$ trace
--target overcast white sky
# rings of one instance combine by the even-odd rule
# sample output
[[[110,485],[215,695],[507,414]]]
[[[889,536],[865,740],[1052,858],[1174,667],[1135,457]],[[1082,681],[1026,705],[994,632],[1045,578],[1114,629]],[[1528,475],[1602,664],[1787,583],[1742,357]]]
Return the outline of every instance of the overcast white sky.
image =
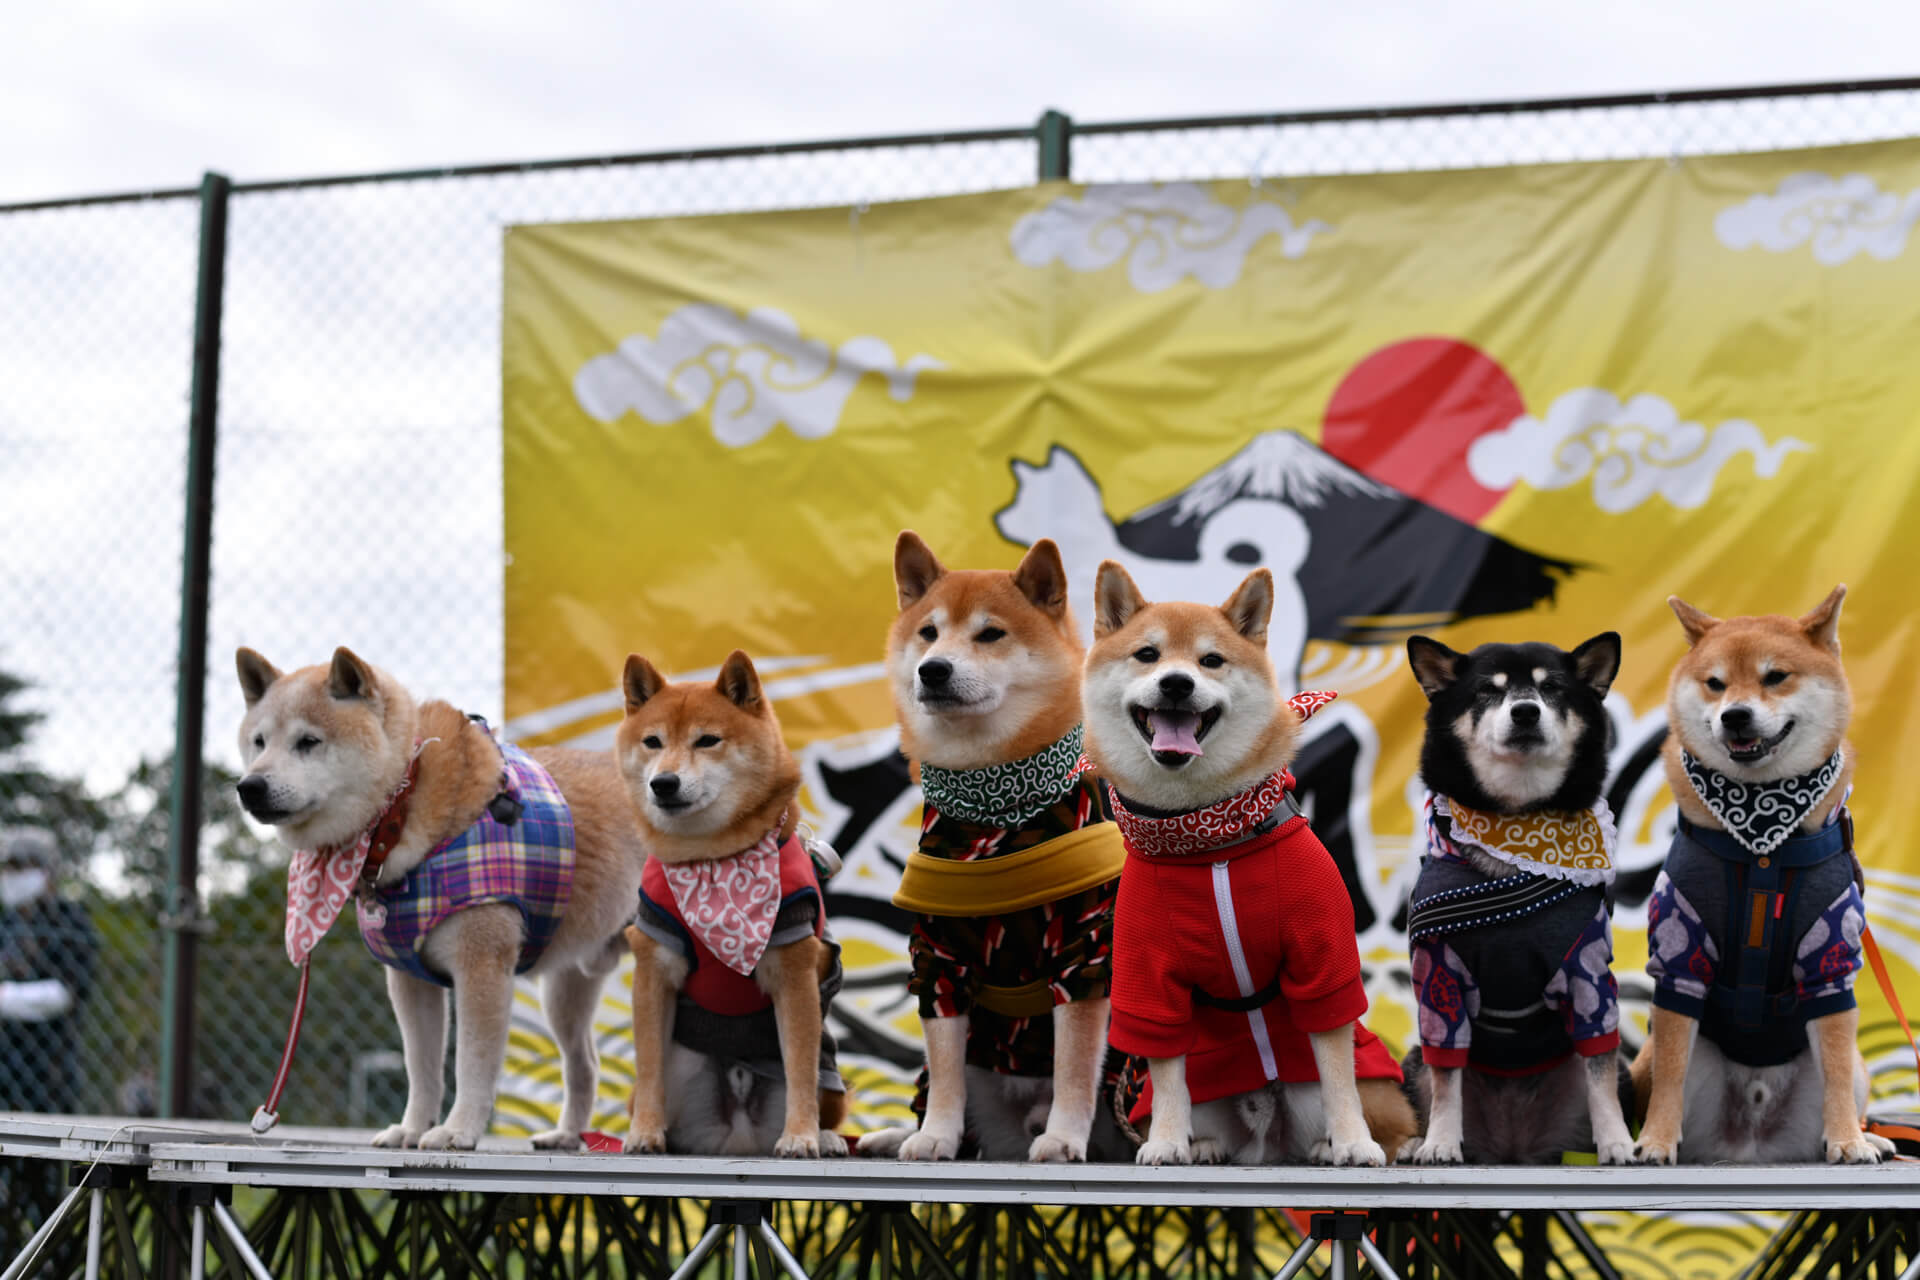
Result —
[[[1769,0],[1617,0],[1608,4],[1462,0],[1313,4],[1243,0],[978,0],[949,4],[870,0],[812,3],[695,0],[672,4],[596,0],[84,0],[45,5],[9,0],[0,50],[0,201],[189,184],[210,167],[238,180],[711,144],[1023,124],[1051,105],[1087,120],[1889,76],[1920,72],[1920,6],[1906,0],[1830,5]]]

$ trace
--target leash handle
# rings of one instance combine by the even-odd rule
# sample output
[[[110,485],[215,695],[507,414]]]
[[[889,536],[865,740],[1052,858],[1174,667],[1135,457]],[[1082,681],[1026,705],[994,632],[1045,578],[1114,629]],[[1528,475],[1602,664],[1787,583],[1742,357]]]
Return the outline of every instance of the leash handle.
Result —
[[[297,1046],[308,994],[311,958],[300,966],[300,977],[287,1037],[267,1101],[255,1111],[251,1121],[251,1129],[257,1134],[264,1134],[277,1123],[279,1104],[287,1083]]]
[[[1870,928],[1863,924],[1862,935],[1863,946],[1875,977],[1914,1053],[1917,1075],[1920,1075],[1920,1043],[1916,1043],[1915,1036],[1901,1005],[1880,950]]]

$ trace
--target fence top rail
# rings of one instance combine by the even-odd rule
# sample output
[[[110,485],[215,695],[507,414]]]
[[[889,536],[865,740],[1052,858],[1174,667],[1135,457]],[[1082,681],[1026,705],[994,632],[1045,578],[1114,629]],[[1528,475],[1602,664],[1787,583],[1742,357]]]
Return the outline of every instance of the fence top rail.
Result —
[[[1547,98],[1528,98],[1310,110],[1293,112],[1157,118],[1087,123],[1067,121],[1071,135],[1095,135],[1282,126],[1683,105],[1745,100],[1920,91],[1920,77],[1898,77]],[[352,185],[512,175],[572,169],[718,161],[823,152],[1037,140],[1040,126],[1033,125],[645,151],[547,159],[386,170],[232,184],[235,196]],[[199,185],[0,204],[0,215],[70,208],[198,197]]]

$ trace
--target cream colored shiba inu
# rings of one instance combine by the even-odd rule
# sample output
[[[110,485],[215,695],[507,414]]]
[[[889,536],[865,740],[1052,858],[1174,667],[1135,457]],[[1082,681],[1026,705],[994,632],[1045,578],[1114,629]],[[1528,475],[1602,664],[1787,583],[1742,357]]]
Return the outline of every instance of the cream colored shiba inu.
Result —
[[[590,1023],[603,980],[619,961],[621,929],[631,917],[645,858],[623,786],[610,755],[549,748],[526,753],[498,743],[487,729],[441,700],[418,703],[393,678],[341,647],[327,663],[284,673],[251,649],[241,648],[235,658],[246,707],[238,738],[247,773],[236,787],[244,808],[296,851],[290,883],[289,955],[302,960],[348,897],[358,894],[361,935],[387,967],[387,985],[401,1033],[409,1089],[404,1116],[373,1139],[381,1147],[472,1148],[489,1125],[506,1045],[515,972],[539,976],[545,1010],[562,1058],[564,1097],[558,1127],[532,1139],[538,1147],[578,1148],[588,1121],[599,1066]],[[455,1100],[440,1123],[449,985],[455,1011]]]
[[[832,1129],[845,1117],[845,1089],[823,1019],[842,972],[810,853],[795,835],[799,772],[748,655],[735,650],[712,682],[666,683],[645,657],[629,656],[624,675],[626,714],[616,734],[616,755],[650,854],[640,889],[640,913],[625,935],[635,957],[632,992],[636,1080],[626,1151],[811,1157],[845,1155],[846,1144]]]
[[[888,634],[886,659],[905,751],[927,797],[920,838],[894,902],[915,912],[910,990],[918,998],[927,1051],[926,1087],[915,1102],[920,1128],[884,1130],[861,1138],[862,1153],[932,1160],[973,1152],[990,1159],[1077,1160],[1121,1152],[1093,1139],[1105,1052],[1113,894],[1121,852],[1100,788],[1082,769],[1077,675],[1081,656],[1058,549],[1042,538],[1013,571],[948,571],[918,536],[906,530],[895,544],[895,574],[900,611]]]
[[[1649,971],[1656,983],[1649,1038],[1632,1067],[1636,1091],[1647,1111],[1635,1156],[1647,1162],[1788,1161],[1877,1162],[1892,1146],[1862,1130],[1868,1078],[1856,1044],[1858,1013],[1852,989],[1865,921],[1860,873],[1845,805],[1854,769],[1854,749],[1846,738],[1852,703],[1837,636],[1844,585],[1804,617],[1758,616],[1719,620],[1675,597],[1669,601],[1691,646],[1670,677],[1664,765],[1680,813],[1673,844],[1649,905]]]
[[[1223,606],[1147,603],[1121,565],[1103,562],[1095,586],[1095,643],[1087,657],[1082,691],[1088,754],[1108,784],[1128,852],[1116,912],[1111,1043],[1149,1060],[1152,1124],[1137,1157],[1141,1164],[1308,1159],[1331,1164],[1380,1165],[1414,1135],[1415,1124],[1396,1063],[1359,1020],[1366,1007],[1350,900],[1335,864],[1292,802],[1290,773],[1301,721],[1329,695],[1282,696],[1267,654],[1266,633],[1273,598],[1270,572],[1251,572]]]

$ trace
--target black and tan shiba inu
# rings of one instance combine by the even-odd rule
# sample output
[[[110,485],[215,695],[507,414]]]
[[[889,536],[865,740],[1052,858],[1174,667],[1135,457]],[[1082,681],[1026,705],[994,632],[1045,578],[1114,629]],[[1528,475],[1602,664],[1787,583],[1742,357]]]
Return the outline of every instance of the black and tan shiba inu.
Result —
[[[1429,702],[1420,771],[1426,786],[1424,856],[1408,911],[1419,1042],[1403,1063],[1426,1133],[1411,1157],[1419,1163],[1557,1163],[1563,1151],[1596,1150],[1602,1164],[1628,1163],[1632,1149],[1620,1094],[1617,986],[1610,970],[1613,821],[1603,797],[1610,726],[1603,701],[1621,662],[1619,636],[1608,631],[1567,652],[1545,643],[1487,644],[1464,655],[1423,636],[1408,640],[1410,666]]]

